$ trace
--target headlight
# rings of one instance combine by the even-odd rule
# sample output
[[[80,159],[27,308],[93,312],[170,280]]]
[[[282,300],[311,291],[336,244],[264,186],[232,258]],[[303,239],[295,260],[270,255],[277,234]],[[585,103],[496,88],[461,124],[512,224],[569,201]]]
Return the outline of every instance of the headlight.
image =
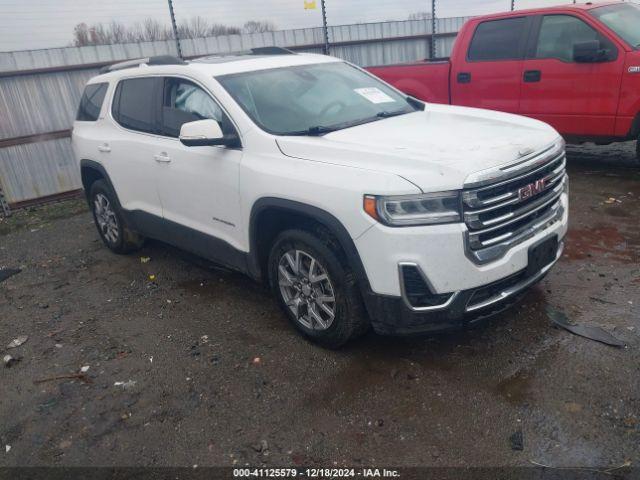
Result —
[[[461,208],[459,192],[449,191],[443,192],[414,195],[392,196],[381,196],[365,195],[364,200],[364,208],[367,214],[384,224],[390,226],[430,225],[461,222]]]

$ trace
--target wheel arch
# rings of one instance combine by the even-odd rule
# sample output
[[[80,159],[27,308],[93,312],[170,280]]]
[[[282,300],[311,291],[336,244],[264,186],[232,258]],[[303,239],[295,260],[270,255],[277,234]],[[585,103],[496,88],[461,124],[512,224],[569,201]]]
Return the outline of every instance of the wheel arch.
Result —
[[[638,111],[633,118],[633,119],[630,126],[629,131],[627,134],[627,139],[632,140],[637,140],[640,135],[640,111]]]
[[[104,180],[115,194],[116,191],[104,166],[95,161],[87,159],[83,159],[80,161],[81,179],[86,198],[88,199],[91,186],[96,180]],[[116,199],[117,201],[117,194]]]
[[[332,214],[320,208],[296,201],[274,197],[264,197],[255,202],[251,211],[249,226],[250,254],[248,260],[248,269],[253,277],[266,279],[266,258],[268,258],[269,249],[278,233],[287,228],[303,227],[309,223],[319,224],[325,228],[336,238],[346,257],[347,262],[355,274],[361,289],[368,289],[369,285],[365,271],[354,242],[344,225]]]

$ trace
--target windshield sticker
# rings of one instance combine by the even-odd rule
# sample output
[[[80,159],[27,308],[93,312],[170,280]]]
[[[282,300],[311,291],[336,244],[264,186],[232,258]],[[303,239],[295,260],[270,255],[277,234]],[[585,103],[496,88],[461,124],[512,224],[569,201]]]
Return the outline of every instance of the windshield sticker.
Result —
[[[375,87],[370,87],[366,88],[360,88],[354,89],[354,91],[372,103],[376,104],[387,103],[395,103],[395,100],[385,93],[379,89]]]

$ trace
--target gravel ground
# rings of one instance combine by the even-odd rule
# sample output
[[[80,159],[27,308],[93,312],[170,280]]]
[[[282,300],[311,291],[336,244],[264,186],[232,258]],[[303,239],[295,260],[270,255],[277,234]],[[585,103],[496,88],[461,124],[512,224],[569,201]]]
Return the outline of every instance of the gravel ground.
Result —
[[[512,309],[476,329],[435,337],[400,339],[371,334],[339,351],[322,350],[298,336],[263,287],[240,275],[216,268],[160,243],[150,242],[136,255],[114,256],[101,244],[86,208],[77,201],[20,213],[0,224],[0,267],[19,267],[23,271],[0,284],[0,350],[21,360],[9,368],[0,366],[0,466],[177,466],[236,465],[519,466],[537,462],[547,465],[605,467],[640,462],[640,227],[640,167],[634,163],[633,144],[569,148],[571,184],[571,228],[564,256],[548,277]],[[547,311],[563,312],[574,322],[601,326],[628,344],[619,350],[552,327]],[[6,344],[23,334],[29,337],[24,345],[7,351]],[[78,374],[84,365],[90,368],[78,378],[52,378]]]

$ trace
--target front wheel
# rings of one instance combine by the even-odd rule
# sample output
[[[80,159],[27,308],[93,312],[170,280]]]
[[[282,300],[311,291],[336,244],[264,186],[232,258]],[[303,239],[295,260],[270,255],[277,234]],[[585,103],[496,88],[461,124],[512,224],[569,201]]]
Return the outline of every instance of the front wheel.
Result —
[[[314,234],[301,230],[289,230],[280,234],[274,243],[269,259],[269,279],[273,290],[288,318],[300,332],[312,340],[328,348],[338,348],[350,340],[366,332],[369,324],[365,316],[361,298],[353,274],[344,261],[339,261],[340,254],[333,240],[322,232]]]

